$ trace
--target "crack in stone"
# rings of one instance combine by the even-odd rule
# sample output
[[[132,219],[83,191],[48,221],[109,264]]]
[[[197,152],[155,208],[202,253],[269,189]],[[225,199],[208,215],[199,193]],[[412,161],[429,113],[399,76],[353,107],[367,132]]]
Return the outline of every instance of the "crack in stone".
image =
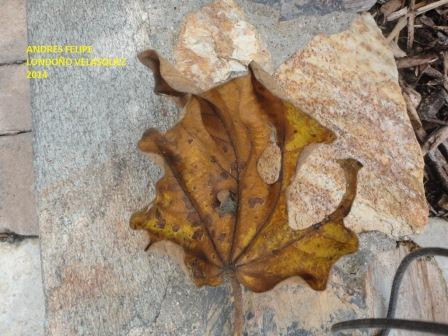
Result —
[[[30,133],[33,131],[30,129],[26,129],[22,130],[11,130],[0,132],[0,137],[5,136],[12,136],[22,134]]]
[[[26,239],[37,239],[40,237],[37,235],[24,235],[20,234],[7,230],[3,231],[5,232],[0,232],[0,242],[15,243],[21,242]]]
[[[169,278],[165,287],[164,292],[160,301],[159,308],[155,315],[151,324],[156,324],[159,317],[161,313],[162,309],[163,302],[165,301],[172,278]]]
[[[19,65],[23,64],[27,61],[25,60],[15,60],[17,61],[6,62],[0,63],[0,66],[4,66]]]

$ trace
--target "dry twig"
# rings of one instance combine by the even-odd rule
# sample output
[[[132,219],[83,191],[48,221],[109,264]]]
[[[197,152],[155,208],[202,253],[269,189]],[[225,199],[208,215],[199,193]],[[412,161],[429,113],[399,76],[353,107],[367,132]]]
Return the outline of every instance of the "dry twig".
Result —
[[[415,15],[416,16],[418,16],[432,10],[445,5],[448,4],[448,0],[440,0],[438,1],[437,1],[421,7],[416,10]],[[409,11],[407,7],[405,7],[393,13],[392,13],[387,17],[387,21],[393,21],[402,17],[403,16],[407,15]]]
[[[431,54],[427,55],[420,55],[405,57],[400,59],[396,61],[397,67],[400,69],[413,67],[425,64],[429,64],[434,62],[438,60],[438,56],[434,54]]]
[[[448,139],[448,126],[445,126],[432,133],[426,140],[422,147],[422,151],[424,155],[435,150],[441,144],[446,140]]]
[[[408,13],[407,18],[408,16],[408,25],[407,23],[408,31],[407,50],[409,52],[413,46],[414,40],[414,26],[416,14],[415,9],[415,0],[410,0],[410,4]]]
[[[400,74],[400,82],[409,117],[417,138],[422,145],[422,151],[425,155],[425,187],[427,199],[430,204],[430,210],[433,215],[448,217],[448,89],[448,5],[448,0],[388,0],[385,4],[376,6],[371,10],[377,13],[376,19],[384,34],[396,59],[396,63]]]
[[[388,43],[392,41],[399,35],[403,28],[405,28],[407,24],[407,21],[405,17],[402,17],[397,23],[394,27],[393,29],[387,37],[386,39]]]

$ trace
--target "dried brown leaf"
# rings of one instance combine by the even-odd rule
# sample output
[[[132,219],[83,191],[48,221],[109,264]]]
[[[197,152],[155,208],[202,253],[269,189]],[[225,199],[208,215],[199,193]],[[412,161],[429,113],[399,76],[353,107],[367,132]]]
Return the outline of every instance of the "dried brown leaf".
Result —
[[[185,262],[196,285],[218,286],[228,274],[253,291],[260,292],[267,291],[283,280],[292,276],[302,276],[314,289],[321,290],[325,288],[331,266],[340,257],[357,249],[357,236],[343,225],[343,219],[349,212],[356,193],[358,162],[351,159],[339,161],[346,174],[346,193],[337,209],[322,221],[307,229],[295,231],[288,226],[287,190],[295,173],[299,156],[307,144],[333,141],[333,134],[299,109],[279,97],[280,91],[273,80],[255,64],[251,64],[249,73],[200,94],[180,89],[186,81],[169,72],[170,78],[165,78],[163,69],[158,69],[154,64],[164,65],[164,61],[155,59],[155,52],[146,52],[141,57],[144,63],[150,65],[163,92],[187,97],[183,117],[178,124],[163,134],[155,130],[148,130],[138,144],[142,151],[159,155],[164,159],[165,176],[156,184],[157,195],[150,207],[134,214],[131,220],[132,228],[147,230],[152,241],[169,240],[181,246],[185,252]],[[279,177],[272,183],[267,183],[258,172],[257,165],[266,148],[274,142],[281,151],[281,166]]]

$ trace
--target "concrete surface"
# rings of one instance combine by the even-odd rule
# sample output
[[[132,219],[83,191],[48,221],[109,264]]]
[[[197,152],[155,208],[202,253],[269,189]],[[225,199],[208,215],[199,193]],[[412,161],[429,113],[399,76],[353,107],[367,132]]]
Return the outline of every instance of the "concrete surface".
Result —
[[[22,61],[26,59],[26,53],[25,53],[27,44],[26,31],[26,0],[0,0],[0,6],[1,10],[0,15],[0,64],[9,63],[14,63]]]
[[[38,235],[38,228],[33,189],[32,143],[32,134],[26,133],[10,136],[0,136],[0,197],[0,232],[10,231],[24,235]]]
[[[354,12],[359,11],[365,11],[371,8],[376,2],[376,0],[251,0],[254,2],[269,5],[278,10],[281,16],[281,20],[290,20],[300,16],[313,15],[320,15],[323,13],[328,13],[339,10],[352,11]]]
[[[44,329],[43,323],[44,319],[44,302],[42,282],[39,243],[38,239],[25,239],[25,240],[13,243],[4,242],[0,242],[0,335],[5,336],[42,336]]]
[[[27,69],[25,64],[19,65],[8,65],[0,66],[0,135],[11,134],[31,130],[31,114],[30,107],[29,82],[26,78],[26,73]]]
[[[0,0],[0,336],[44,336],[44,316],[45,312],[41,270],[39,239],[35,236],[38,232],[38,227],[33,195],[32,143],[29,83],[26,77],[26,66],[23,64],[27,42],[26,29],[26,0]]]

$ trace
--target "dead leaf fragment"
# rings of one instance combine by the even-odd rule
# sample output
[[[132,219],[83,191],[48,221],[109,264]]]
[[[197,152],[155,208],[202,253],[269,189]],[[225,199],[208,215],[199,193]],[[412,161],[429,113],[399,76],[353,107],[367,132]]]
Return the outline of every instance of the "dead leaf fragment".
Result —
[[[132,228],[147,230],[152,241],[169,240],[181,246],[185,252],[185,262],[196,285],[219,285],[230,271],[240,283],[255,292],[267,291],[283,280],[292,276],[301,276],[315,289],[321,290],[325,288],[330,268],[338,258],[357,249],[357,236],[345,227],[342,220],[349,212],[356,194],[357,174],[361,166],[357,161],[350,159],[340,161],[346,184],[345,192],[338,207],[323,220],[304,230],[292,230],[288,224],[287,190],[296,172],[297,161],[306,146],[313,143],[330,143],[334,138],[333,133],[291,104],[277,96],[279,91],[270,76],[253,63],[248,74],[199,94],[188,93],[183,116],[179,123],[165,133],[149,129],[138,144],[143,152],[159,154],[164,160],[165,175],[156,184],[157,196],[150,208],[136,213],[131,218]],[[272,142],[280,149],[280,174],[273,183],[267,183],[257,170],[260,158]],[[156,77],[162,72],[153,69]]]

